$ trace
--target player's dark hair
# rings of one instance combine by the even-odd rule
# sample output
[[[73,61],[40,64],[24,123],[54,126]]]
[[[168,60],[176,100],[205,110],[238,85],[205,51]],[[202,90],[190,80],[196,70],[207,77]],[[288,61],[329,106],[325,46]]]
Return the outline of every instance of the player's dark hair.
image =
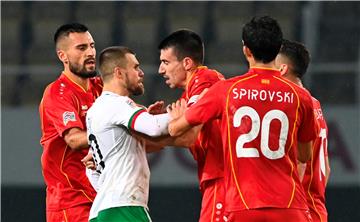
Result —
[[[179,61],[186,57],[190,57],[194,62],[200,65],[203,64],[204,56],[204,45],[200,36],[194,32],[190,30],[184,29],[176,31],[171,34],[161,41],[158,47],[159,50],[170,48],[173,48],[176,56]]]
[[[70,24],[65,24],[59,27],[55,33],[54,37],[54,41],[56,45],[58,41],[58,40],[63,37],[67,36],[71,33],[83,33],[87,31],[88,31],[88,29],[85,25],[78,23],[68,23]]]
[[[123,67],[123,69],[126,65],[126,62],[125,55],[129,53],[135,55],[135,54],[132,50],[127,47],[123,46],[112,46],[106,48],[100,52],[99,59],[99,68],[101,76],[104,82],[105,80],[106,82],[107,77],[112,75],[115,67]]]
[[[268,63],[274,60],[280,49],[282,42],[283,38],[281,28],[276,20],[268,16],[261,17],[255,17],[249,22],[244,25],[242,35],[243,42],[245,46],[249,48],[254,57],[256,61],[260,61],[264,63]]]
[[[294,74],[296,74],[300,79],[306,73],[310,60],[310,54],[308,50],[306,49],[305,45],[299,42],[287,40],[283,40],[282,46],[279,53],[287,58],[290,62],[291,63],[290,68]]]

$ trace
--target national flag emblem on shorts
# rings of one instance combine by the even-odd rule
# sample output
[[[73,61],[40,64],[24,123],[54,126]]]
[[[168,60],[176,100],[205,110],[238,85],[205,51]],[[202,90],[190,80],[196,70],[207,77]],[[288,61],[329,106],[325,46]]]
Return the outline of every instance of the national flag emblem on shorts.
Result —
[[[63,120],[65,127],[69,121],[76,121],[75,114],[74,112],[66,111],[63,113]]]

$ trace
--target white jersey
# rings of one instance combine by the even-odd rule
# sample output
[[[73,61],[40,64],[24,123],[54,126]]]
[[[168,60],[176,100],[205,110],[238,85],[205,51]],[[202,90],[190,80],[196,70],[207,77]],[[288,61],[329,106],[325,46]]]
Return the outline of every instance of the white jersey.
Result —
[[[96,167],[96,171],[100,174],[95,186],[98,192],[90,211],[90,219],[97,217],[99,211],[113,207],[128,206],[141,206],[147,208],[149,187],[150,173],[146,156],[145,146],[142,142],[136,139],[130,134],[129,129],[134,129],[135,120],[141,112],[145,112],[145,109],[136,105],[129,97],[118,95],[108,91],[104,91],[97,99],[87,113],[86,121],[88,138],[91,146]],[[166,124],[163,128],[168,128]]]

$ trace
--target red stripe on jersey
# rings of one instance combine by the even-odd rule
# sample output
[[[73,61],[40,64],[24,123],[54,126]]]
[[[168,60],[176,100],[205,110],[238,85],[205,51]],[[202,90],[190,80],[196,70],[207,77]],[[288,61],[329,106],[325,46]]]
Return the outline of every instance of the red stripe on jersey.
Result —
[[[146,111],[145,109],[141,109],[137,111],[136,111],[131,117],[129,121],[128,126],[130,129],[134,129],[135,122],[137,118],[141,113],[146,112]]]

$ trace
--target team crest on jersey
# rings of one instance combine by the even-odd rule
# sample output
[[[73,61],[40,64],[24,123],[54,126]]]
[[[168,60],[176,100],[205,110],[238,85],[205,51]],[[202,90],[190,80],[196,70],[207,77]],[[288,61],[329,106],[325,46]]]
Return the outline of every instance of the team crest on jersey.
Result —
[[[76,121],[75,114],[74,112],[66,111],[63,113],[63,122],[65,126],[66,126],[69,121]]]

